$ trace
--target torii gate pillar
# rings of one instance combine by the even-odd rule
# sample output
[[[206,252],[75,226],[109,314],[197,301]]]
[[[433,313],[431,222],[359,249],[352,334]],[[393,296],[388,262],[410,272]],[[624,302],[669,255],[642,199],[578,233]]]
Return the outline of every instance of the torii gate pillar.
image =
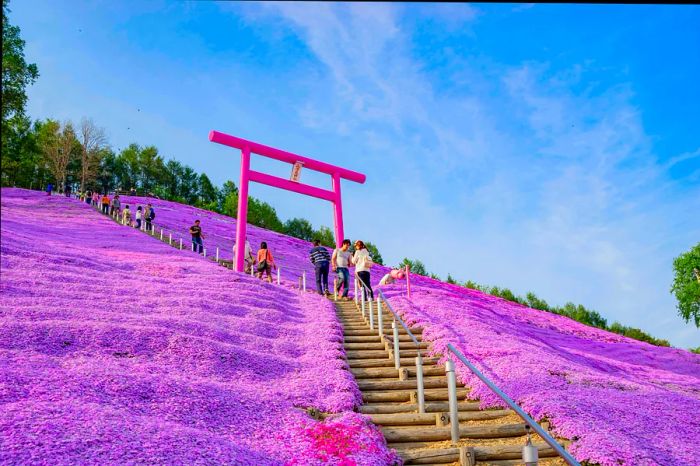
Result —
[[[365,183],[366,175],[354,171],[264,145],[216,131],[211,131],[208,136],[210,141],[236,148],[241,150],[241,166],[236,235],[235,271],[244,272],[244,257],[247,220],[248,196],[248,184],[252,181],[314,197],[332,202],[334,209],[334,230],[336,243],[339,248],[344,238],[342,210],[341,187],[341,178],[360,183]],[[250,165],[250,159],[251,153],[293,164],[292,180],[288,180],[271,175],[251,170]],[[331,175],[332,187],[331,191],[297,182],[300,166]]]

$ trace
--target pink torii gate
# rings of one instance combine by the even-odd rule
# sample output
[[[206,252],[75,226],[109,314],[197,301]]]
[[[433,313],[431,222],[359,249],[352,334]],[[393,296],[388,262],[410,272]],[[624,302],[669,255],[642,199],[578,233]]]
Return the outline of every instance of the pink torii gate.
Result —
[[[213,130],[209,134],[209,141],[236,148],[241,150],[241,163],[235,251],[236,255],[235,271],[244,272],[244,253],[246,233],[248,200],[248,184],[252,181],[314,197],[332,202],[334,209],[334,228],[336,243],[339,248],[344,238],[343,225],[341,191],[341,178],[363,184],[366,179],[365,175],[357,172],[254,142]],[[250,165],[250,157],[251,153],[293,164],[292,181],[271,175],[251,170]],[[331,175],[332,185],[332,190],[327,190],[297,182],[300,166]]]

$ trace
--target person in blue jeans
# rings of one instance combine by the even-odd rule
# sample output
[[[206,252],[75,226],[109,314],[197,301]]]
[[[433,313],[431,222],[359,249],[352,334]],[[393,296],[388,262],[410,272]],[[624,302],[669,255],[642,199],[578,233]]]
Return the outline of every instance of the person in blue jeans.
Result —
[[[196,220],[193,226],[190,227],[189,231],[192,237],[192,250],[201,254],[203,251],[203,236],[200,224],[200,220]]]
[[[326,248],[320,245],[320,240],[316,239],[313,242],[314,247],[310,252],[310,261],[314,264],[316,280],[317,290],[320,295],[329,294],[328,278],[330,261],[330,255]]]
[[[348,296],[349,290],[349,268],[352,264],[352,255],[349,249],[351,242],[349,239],[344,239],[340,248],[335,249],[331,261],[333,271],[337,273],[339,279],[336,285],[335,293],[339,293],[342,285],[343,291],[342,298],[346,300],[351,300]]]

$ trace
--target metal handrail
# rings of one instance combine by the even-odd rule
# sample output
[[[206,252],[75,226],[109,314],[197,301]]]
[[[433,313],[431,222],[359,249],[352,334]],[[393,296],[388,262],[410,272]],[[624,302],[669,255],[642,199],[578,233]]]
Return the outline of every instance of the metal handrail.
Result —
[[[514,411],[551,447],[554,449],[557,454],[563,458],[566,463],[572,466],[580,466],[580,463],[532,418],[498,387],[471,363],[468,360],[461,352],[450,343],[446,345],[450,352],[466,366],[500,398]]]
[[[381,298],[386,306],[394,317],[394,319],[398,321],[406,331],[411,339],[418,348],[420,354],[420,349],[419,347],[420,343],[414,335],[409,328],[401,318],[395,311],[388,300],[386,298],[384,294],[381,289],[377,289],[377,293]]]

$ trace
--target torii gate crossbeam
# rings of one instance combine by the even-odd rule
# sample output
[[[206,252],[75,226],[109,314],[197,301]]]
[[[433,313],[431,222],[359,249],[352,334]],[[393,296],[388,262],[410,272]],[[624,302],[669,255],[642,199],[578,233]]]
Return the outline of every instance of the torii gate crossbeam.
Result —
[[[216,131],[210,131],[209,136],[209,141],[240,149],[242,154],[237,217],[235,271],[244,272],[244,256],[247,220],[248,196],[248,186],[251,181],[326,200],[333,203],[334,211],[334,230],[336,242],[339,248],[344,238],[343,225],[341,190],[341,178],[363,184],[366,179],[365,175],[357,172],[251,141]],[[250,168],[250,159],[251,153],[293,164],[300,163],[306,168],[331,175],[332,189],[328,190],[252,170]]]

